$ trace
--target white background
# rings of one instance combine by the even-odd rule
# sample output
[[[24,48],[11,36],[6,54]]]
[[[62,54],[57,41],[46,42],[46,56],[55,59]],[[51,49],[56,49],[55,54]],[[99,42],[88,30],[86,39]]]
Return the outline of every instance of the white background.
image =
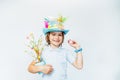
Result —
[[[62,16],[67,16],[66,27],[66,28],[70,29],[70,31],[66,36],[65,43],[69,39],[73,39],[79,42],[83,48],[84,63],[84,67],[83,69],[79,71],[74,68],[71,66],[69,66],[68,71],[69,80],[120,80],[120,47],[120,14],[120,1],[118,0],[0,0],[0,80],[40,80],[39,75],[37,74],[32,74],[27,71],[28,64],[32,61],[32,59],[29,55],[24,52],[25,48],[26,36],[31,32],[38,36],[38,35],[42,34],[42,29],[44,25],[42,19],[47,16],[57,16],[60,14],[64,15]],[[64,44],[67,46],[67,43]]]

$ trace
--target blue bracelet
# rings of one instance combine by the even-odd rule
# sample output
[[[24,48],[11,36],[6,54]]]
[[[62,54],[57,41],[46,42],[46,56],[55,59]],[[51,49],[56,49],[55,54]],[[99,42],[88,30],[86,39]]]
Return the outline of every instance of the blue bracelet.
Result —
[[[74,51],[75,52],[77,53],[82,51],[82,48],[80,48]]]

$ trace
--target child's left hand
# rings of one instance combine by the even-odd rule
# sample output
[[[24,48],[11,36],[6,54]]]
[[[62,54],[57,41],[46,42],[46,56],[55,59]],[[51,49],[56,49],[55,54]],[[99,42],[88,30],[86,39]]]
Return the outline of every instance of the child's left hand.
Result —
[[[80,47],[80,45],[75,41],[70,39],[69,41],[68,39],[68,44],[76,49],[79,49]]]

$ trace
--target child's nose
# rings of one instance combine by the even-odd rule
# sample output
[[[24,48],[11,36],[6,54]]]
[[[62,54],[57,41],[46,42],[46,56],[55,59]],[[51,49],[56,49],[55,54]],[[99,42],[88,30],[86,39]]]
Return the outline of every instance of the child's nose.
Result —
[[[58,39],[60,37],[57,35],[54,37]]]

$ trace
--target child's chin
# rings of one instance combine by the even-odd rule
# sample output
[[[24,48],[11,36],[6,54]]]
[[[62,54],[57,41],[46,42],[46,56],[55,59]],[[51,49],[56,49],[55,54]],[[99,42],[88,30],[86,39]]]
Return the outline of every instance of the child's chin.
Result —
[[[59,47],[60,44],[54,44],[54,45]]]

